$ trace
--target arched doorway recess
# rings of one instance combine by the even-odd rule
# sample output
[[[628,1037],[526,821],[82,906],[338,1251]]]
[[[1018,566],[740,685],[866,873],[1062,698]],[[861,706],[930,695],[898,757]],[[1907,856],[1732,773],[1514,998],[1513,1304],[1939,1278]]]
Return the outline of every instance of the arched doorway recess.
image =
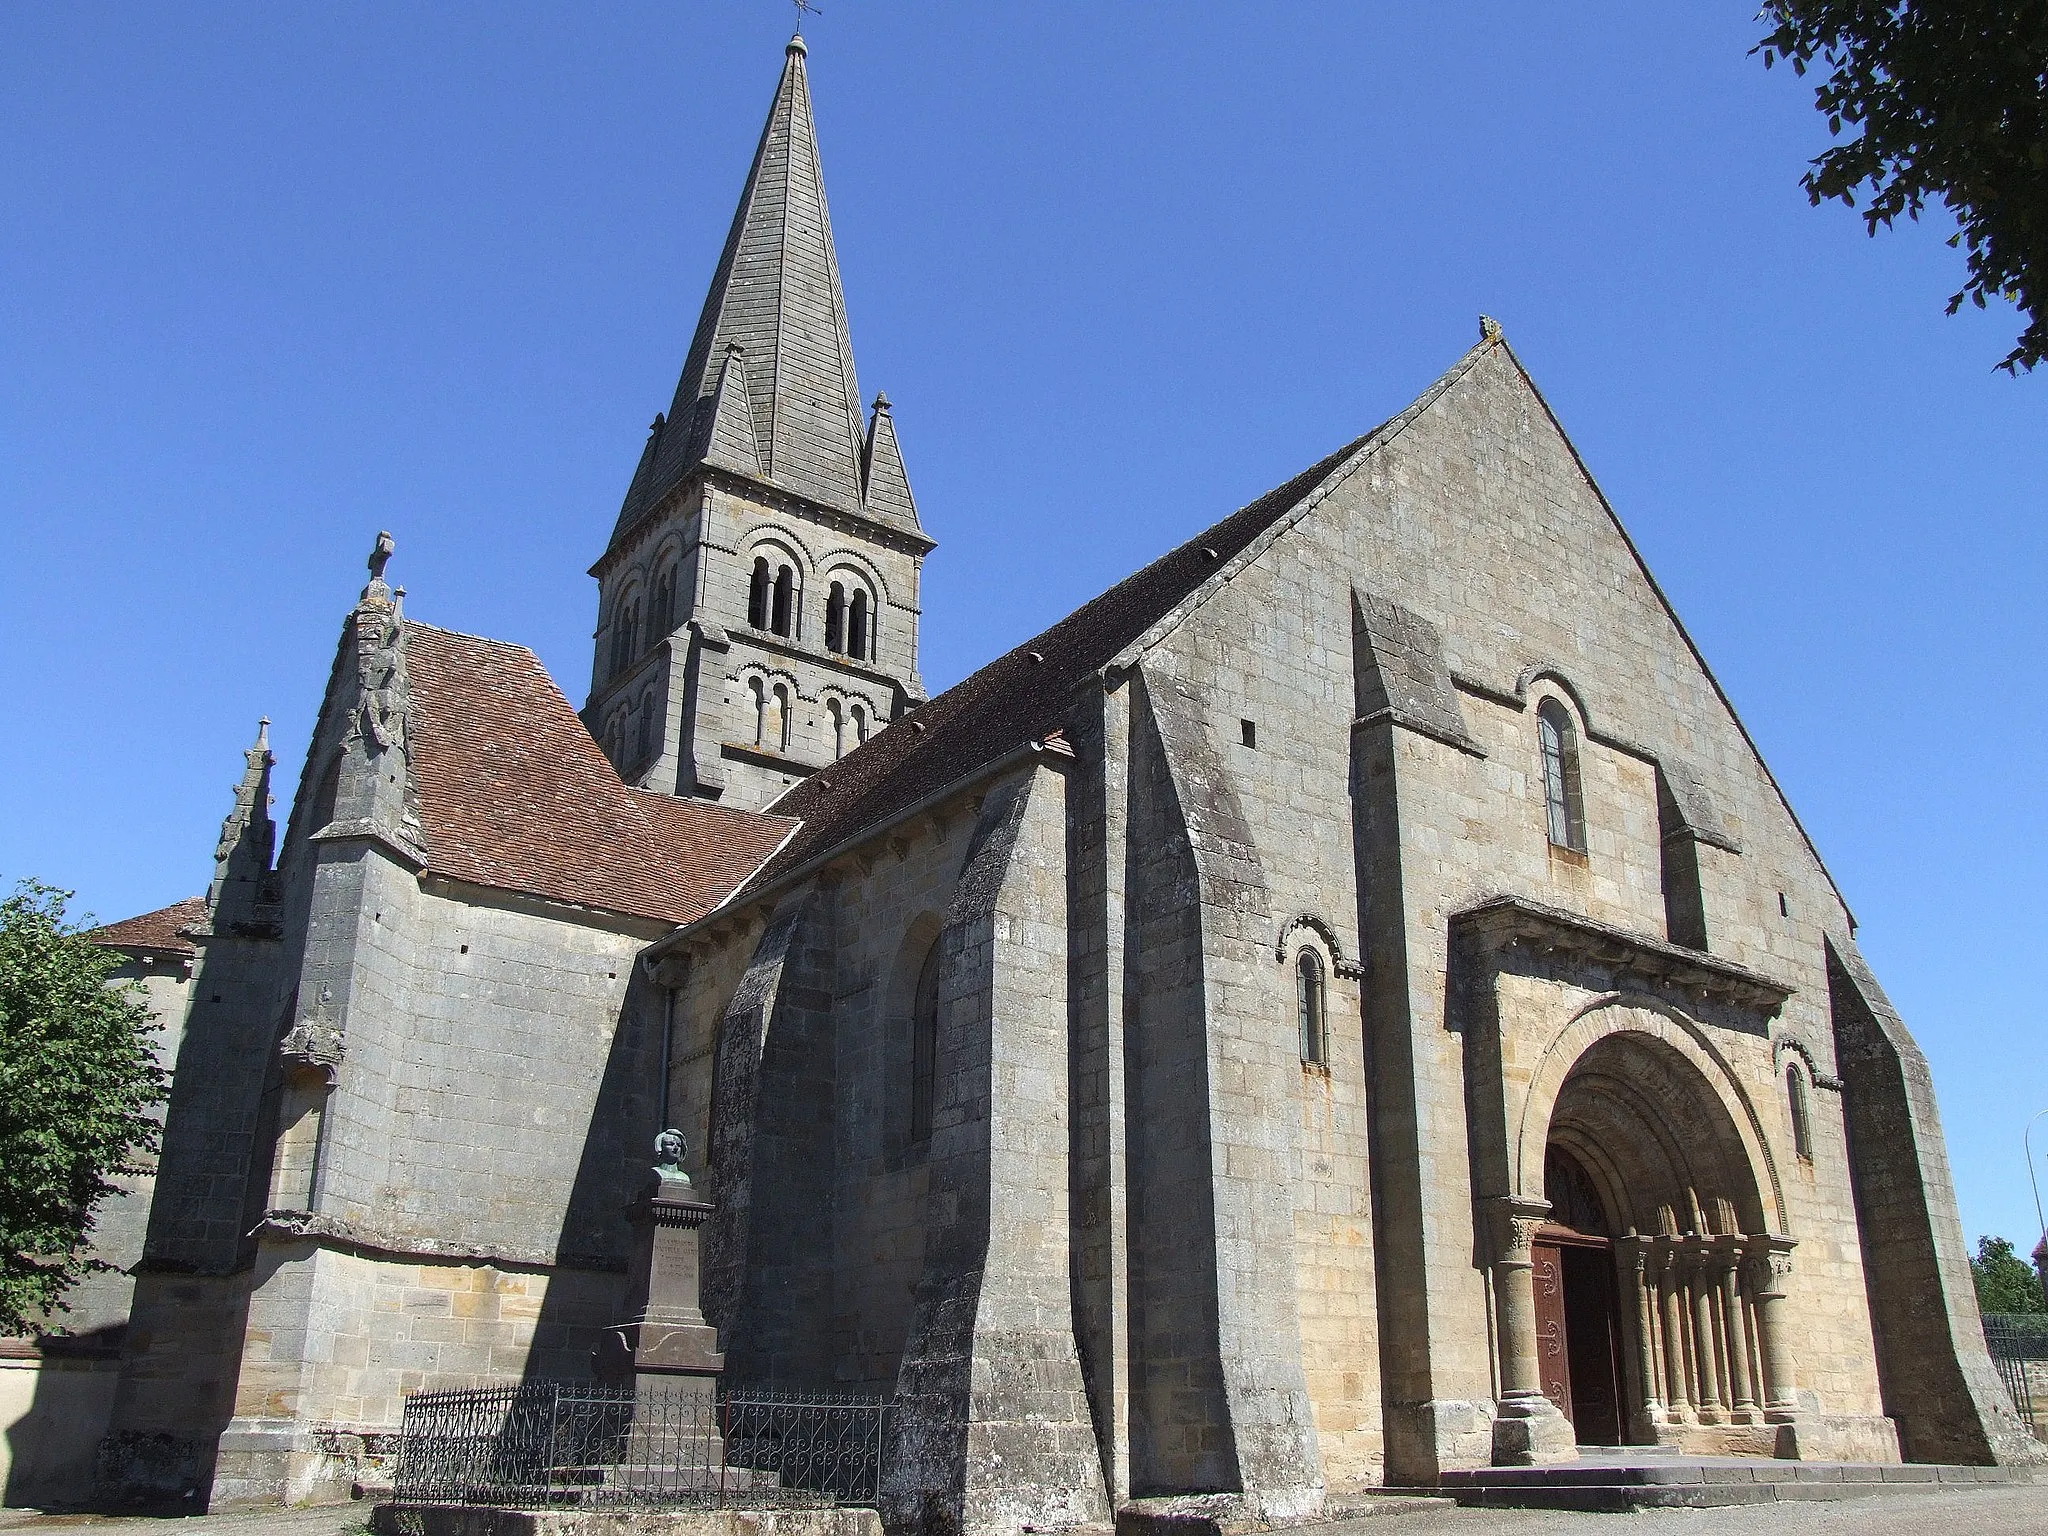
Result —
[[[1714,1083],[1697,1050],[1683,1050],[1671,1029],[1628,1028],[1624,1018],[1608,1019],[1619,1026],[1598,1034],[1555,1079],[1554,1097],[1539,1070],[1524,1131],[1542,1128],[1542,1197],[1549,1207],[1531,1240],[1540,1383],[1585,1444],[1676,1442],[1769,1452],[1772,1433],[1738,1428],[1787,1422],[1794,1402],[1780,1306],[1792,1242],[1772,1232],[1762,1182],[1737,1114],[1749,1107],[1732,1083]]]

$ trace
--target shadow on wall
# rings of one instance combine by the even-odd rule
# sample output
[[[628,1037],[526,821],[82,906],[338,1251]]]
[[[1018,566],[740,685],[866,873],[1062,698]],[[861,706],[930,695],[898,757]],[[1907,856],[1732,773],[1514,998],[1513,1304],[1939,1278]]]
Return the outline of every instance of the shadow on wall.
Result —
[[[660,1102],[664,997],[636,961],[591,1113],[557,1244],[557,1263],[540,1304],[522,1375],[524,1381],[589,1379],[595,1372],[598,1349],[606,1329],[624,1323],[631,1233],[626,1209],[651,1173]]]
[[[4,1479],[5,1506],[66,1510],[85,1506],[91,1498],[96,1453],[109,1422],[120,1373],[120,1351],[124,1325],[114,1324],[76,1336],[49,1337],[39,1341],[0,1341],[0,1479]]]

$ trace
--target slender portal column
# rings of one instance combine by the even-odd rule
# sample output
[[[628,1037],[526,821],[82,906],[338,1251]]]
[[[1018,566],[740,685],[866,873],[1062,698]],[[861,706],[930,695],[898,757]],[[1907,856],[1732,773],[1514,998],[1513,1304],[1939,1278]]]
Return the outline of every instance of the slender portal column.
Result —
[[[1666,1394],[1667,1422],[1680,1424],[1690,1422],[1692,1397],[1689,1381],[1678,1254],[1669,1239],[1660,1239],[1657,1254],[1666,1366]]]
[[[1542,1391],[1533,1281],[1533,1245],[1536,1231],[1550,1211],[1549,1202],[1510,1196],[1494,1201],[1494,1289],[1502,1393],[1494,1428],[1494,1462],[1498,1465],[1525,1465],[1572,1458],[1576,1453],[1576,1435],[1569,1421]]]
[[[1688,1254],[1688,1271],[1691,1284],[1690,1295],[1698,1386],[1697,1407],[1700,1423],[1721,1423],[1724,1417],[1716,1369],[1714,1314],[1715,1284],[1709,1256],[1704,1250],[1696,1248]]]
[[[1655,1277],[1650,1267],[1648,1240],[1633,1235],[1619,1240],[1635,1312],[1642,1409],[1646,1425],[1654,1426],[1661,1422],[1662,1398],[1657,1309],[1654,1298]]]
[[[1753,1423],[1757,1421],[1757,1403],[1752,1390],[1753,1373],[1750,1362],[1739,1276],[1742,1249],[1739,1241],[1729,1240],[1715,1246],[1714,1260],[1723,1328],[1726,1339],[1730,1406],[1735,1423]]]
[[[1796,1415],[1796,1400],[1784,1305],[1796,1240],[1775,1234],[1751,1240],[1748,1246],[1747,1268],[1751,1291],[1755,1301],[1764,1380],[1764,1418],[1768,1423],[1789,1423]]]

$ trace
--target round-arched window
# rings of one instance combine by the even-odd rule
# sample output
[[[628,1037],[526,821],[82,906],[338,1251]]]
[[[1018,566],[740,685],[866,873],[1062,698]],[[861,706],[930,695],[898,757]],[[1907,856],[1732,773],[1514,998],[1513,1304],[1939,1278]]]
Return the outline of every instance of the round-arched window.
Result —
[[[1298,1029],[1301,1060],[1306,1064],[1320,1066],[1328,1065],[1328,1043],[1326,1009],[1326,991],[1322,961],[1314,949],[1304,948],[1298,955],[1296,968]]]

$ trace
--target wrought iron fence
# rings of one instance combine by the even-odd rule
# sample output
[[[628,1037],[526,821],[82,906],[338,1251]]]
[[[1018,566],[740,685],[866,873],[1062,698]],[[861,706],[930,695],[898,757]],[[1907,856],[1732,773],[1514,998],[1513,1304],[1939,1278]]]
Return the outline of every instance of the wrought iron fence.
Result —
[[[2048,1438],[2048,1401],[2037,1402],[2033,1386],[2037,1380],[2048,1380],[2048,1314],[1985,1314],[1983,1320],[1986,1342],[1993,1361],[2020,1415],[2041,1435]]]
[[[534,1382],[516,1386],[413,1394],[406,1400],[394,1479],[396,1503],[519,1506],[876,1504],[889,1408],[886,1399],[744,1388],[713,1391],[675,1385]]]

